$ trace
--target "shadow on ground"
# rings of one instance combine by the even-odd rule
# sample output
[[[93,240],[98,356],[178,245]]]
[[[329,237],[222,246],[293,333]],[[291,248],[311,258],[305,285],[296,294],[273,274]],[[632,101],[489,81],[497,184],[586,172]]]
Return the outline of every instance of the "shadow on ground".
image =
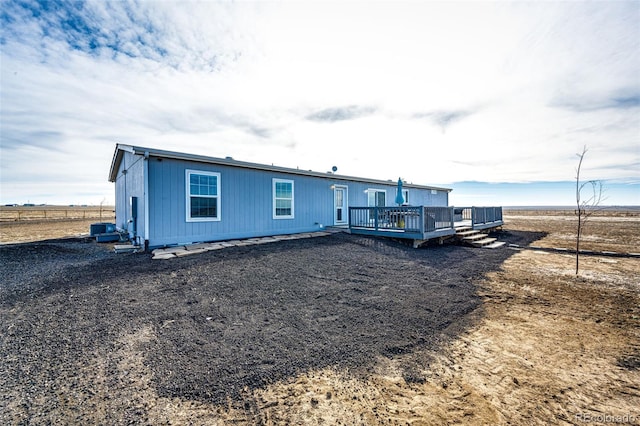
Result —
[[[54,398],[59,381],[70,381],[80,395],[93,385],[77,377],[77,367],[90,365],[94,356],[119,350],[123,337],[143,328],[152,329],[152,337],[140,343],[157,395],[218,403],[239,399],[243,389],[259,387],[310,370],[332,366],[360,375],[370,374],[378,357],[406,357],[404,376],[409,383],[425,380],[410,360],[416,349],[436,348],[471,325],[481,303],[475,288],[486,273],[497,270],[515,251],[506,248],[487,250],[445,245],[416,250],[394,241],[339,234],[328,237],[228,249],[164,261],[152,261],[148,254],[119,255],[94,253],[94,244],[74,240],[69,247],[63,242],[51,242],[56,249],[47,250],[35,244],[0,248],[0,258],[8,278],[0,289],[0,320],[10,330],[0,338],[0,356],[8,361],[0,370],[0,386],[16,390],[27,405],[37,398]],[[543,237],[543,233],[501,232],[502,241],[524,245]],[[87,244],[94,260],[79,262],[78,244]],[[104,367],[108,380],[121,380],[115,361]],[[71,256],[70,266],[59,269],[66,256]],[[26,272],[21,282],[20,268]]]

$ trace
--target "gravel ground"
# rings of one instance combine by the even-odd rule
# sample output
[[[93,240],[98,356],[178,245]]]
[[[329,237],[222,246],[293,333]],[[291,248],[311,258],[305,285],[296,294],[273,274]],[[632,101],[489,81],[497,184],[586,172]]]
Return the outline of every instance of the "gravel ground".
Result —
[[[359,377],[369,374],[377,358],[403,356],[403,378],[409,383],[419,383],[425,380],[410,358],[415,349],[437,348],[472,325],[481,305],[476,286],[488,272],[496,271],[515,252],[506,248],[487,250],[453,246],[435,246],[417,250],[393,241],[339,234],[328,237],[282,242],[267,245],[239,247],[163,261],[152,261],[149,254],[115,254],[89,240],[75,239],[0,246],[0,323],[4,329],[0,336],[0,389],[0,421],[4,424],[44,424],[55,421],[87,423],[143,423],[154,403],[127,391],[148,382],[158,397],[251,407],[252,402],[243,397],[243,392],[310,370],[333,366]],[[543,235],[539,233],[510,231],[500,234],[500,240],[525,245]],[[130,356],[132,346],[141,357]]]

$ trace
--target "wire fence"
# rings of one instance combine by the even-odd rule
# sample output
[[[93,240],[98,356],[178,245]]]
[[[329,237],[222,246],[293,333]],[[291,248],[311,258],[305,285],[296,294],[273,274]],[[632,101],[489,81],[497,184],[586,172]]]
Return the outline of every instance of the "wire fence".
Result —
[[[115,218],[115,212],[114,207],[110,206],[65,207],[53,206],[36,206],[32,207],[20,206],[2,206],[0,209],[0,222],[38,221],[49,220],[67,220],[98,219],[101,221],[113,221]]]

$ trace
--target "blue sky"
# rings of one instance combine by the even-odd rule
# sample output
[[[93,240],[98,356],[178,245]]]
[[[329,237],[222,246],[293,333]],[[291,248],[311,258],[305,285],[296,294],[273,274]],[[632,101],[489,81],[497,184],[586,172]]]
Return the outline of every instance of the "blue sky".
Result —
[[[571,205],[577,153],[587,146],[583,178],[604,180],[608,204],[640,204],[640,2],[207,2],[137,1],[38,2],[2,0],[0,11],[0,203],[112,203],[115,196],[107,175],[116,142],[321,171],[337,166],[340,174],[453,186],[452,204]]]

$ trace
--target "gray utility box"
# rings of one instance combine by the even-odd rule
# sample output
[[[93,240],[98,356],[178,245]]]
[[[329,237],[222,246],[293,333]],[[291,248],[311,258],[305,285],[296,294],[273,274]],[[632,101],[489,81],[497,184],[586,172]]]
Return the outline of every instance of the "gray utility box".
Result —
[[[110,233],[116,232],[116,228],[115,224],[111,223],[94,223],[90,225],[90,236],[93,237],[99,234]]]

